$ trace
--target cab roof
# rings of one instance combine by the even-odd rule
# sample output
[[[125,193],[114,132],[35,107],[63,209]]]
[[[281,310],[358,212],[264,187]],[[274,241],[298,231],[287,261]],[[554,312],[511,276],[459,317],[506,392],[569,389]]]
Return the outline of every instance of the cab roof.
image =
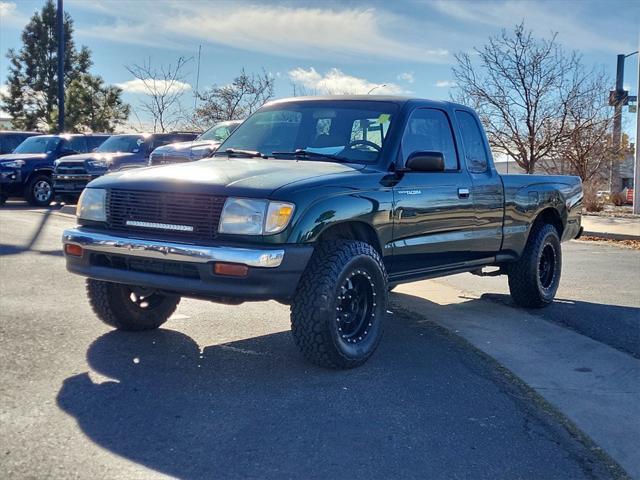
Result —
[[[267,105],[313,101],[342,102],[340,101],[358,101],[377,102],[394,103],[400,107],[409,104],[429,106],[452,107],[459,107],[468,108],[464,106],[450,101],[424,99],[416,97],[389,95],[328,95],[324,96],[311,96],[291,97],[270,101]]]

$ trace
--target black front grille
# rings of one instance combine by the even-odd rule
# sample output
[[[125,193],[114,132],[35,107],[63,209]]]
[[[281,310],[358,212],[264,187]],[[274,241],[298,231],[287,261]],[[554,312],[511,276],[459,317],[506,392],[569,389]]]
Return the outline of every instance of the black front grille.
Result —
[[[164,275],[184,278],[201,279],[197,265],[190,263],[151,259],[146,259],[116,255],[112,255],[99,253],[92,253],[90,257],[90,261],[92,265],[106,267],[123,270]]]
[[[212,240],[216,237],[221,213],[226,197],[202,194],[197,194],[141,191],[112,189],[108,191],[107,206],[107,218],[110,229],[147,233],[179,239],[192,240]],[[154,227],[126,224],[131,221],[167,225]]]
[[[76,162],[72,163],[60,163],[56,168],[55,173],[60,175],[75,174],[86,174],[87,172],[84,164],[80,164]]]

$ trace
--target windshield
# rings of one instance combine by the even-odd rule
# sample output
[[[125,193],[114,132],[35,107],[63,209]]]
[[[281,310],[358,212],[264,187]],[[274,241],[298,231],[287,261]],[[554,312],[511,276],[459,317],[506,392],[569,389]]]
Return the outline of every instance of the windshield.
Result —
[[[211,141],[222,142],[227,139],[232,132],[237,128],[238,124],[236,123],[227,123],[223,124],[219,123],[214,126],[203,133],[198,138],[198,140],[207,140]]]
[[[60,137],[54,136],[37,136],[25,139],[14,151],[13,153],[21,153],[25,154],[36,153],[51,153],[56,149],[61,140]]]
[[[218,150],[222,155],[227,149],[259,152],[263,155],[281,158],[301,158],[301,152],[315,160],[321,157],[331,161],[331,157],[343,161],[371,163],[377,161],[391,122],[397,108],[395,104],[376,101],[305,101],[274,105],[262,109],[250,117],[234,131]]]
[[[110,137],[95,150],[97,152],[107,153],[108,152],[119,152],[138,153],[144,148],[145,140],[144,136],[140,135],[117,135]]]

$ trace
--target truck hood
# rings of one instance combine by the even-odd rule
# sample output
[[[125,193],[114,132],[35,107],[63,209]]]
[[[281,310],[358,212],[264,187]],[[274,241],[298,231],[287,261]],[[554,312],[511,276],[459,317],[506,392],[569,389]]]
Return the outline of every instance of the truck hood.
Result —
[[[193,140],[195,141],[183,142],[178,142],[162,146],[155,149],[155,153],[162,153],[183,152],[191,149],[198,148],[203,148],[208,147],[212,149],[217,148],[221,143],[211,140]]]
[[[209,155],[219,147],[221,143],[211,140],[195,140],[187,142],[179,142],[162,146],[155,149],[151,155],[154,160],[154,165],[165,163],[183,161],[192,161],[197,160]]]
[[[332,162],[265,159],[252,159],[216,157],[195,162],[137,169],[110,174],[92,181],[88,186],[94,188],[115,188],[154,191],[176,191],[188,193],[200,193],[257,197],[267,197],[279,188],[302,180],[352,172],[362,169],[365,165],[341,164]]]
[[[93,153],[88,153],[71,155],[63,157],[60,159],[59,163],[76,163],[81,164],[88,160],[106,160],[110,162],[117,160],[122,159],[136,155],[128,152],[103,152],[105,153],[97,152],[91,152]]]
[[[0,155],[0,162],[17,160],[32,161],[38,160],[42,160],[47,158],[47,154],[41,153],[43,154],[28,154],[8,154]]]

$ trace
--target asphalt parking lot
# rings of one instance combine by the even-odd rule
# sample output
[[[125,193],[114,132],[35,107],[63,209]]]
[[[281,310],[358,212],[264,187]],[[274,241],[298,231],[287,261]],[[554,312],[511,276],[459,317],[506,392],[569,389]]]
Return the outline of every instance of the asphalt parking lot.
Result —
[[[349,371],[329,371],[305,364],[289,336],[288,307],[272,302],[227,306],[185,299],[166,327],[155,332],[132,334],[115,332],[98,322],[84,296],[84,279],[66,273],[60,246],[61,229],[74,224],[74,219],[49,210],[33,211],[12,202],[0,211],[0,323],[1,393],[0,478],[259,478],[539,478],[552,479],[609,478],[615,475],[600,455],[568,432],[560,422],[490,360],[422,317],[396,312],[389,317],[385,337],[373,358],[361,368]]]

